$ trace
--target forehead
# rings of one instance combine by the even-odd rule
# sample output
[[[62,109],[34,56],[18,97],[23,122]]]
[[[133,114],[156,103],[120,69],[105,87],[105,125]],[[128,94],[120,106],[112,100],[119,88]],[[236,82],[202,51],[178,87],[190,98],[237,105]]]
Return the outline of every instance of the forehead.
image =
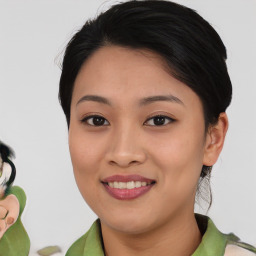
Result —
[[[171,94],[179,98],[183,101],[200,100],[197,96],[188,86],[174,78],[170,73],[170,71],[162,57],[155,53],[148,50],[126,48],[118,46],[106,46],[101,48],[91,55],[82,66],[78,75],[75,81],[73,96],[73,100],[79,100],[79,97],[88,94],[105,95],[103,97],[121,99],[131,99],[135,100],[141,98],[157,95],[162,95]]]

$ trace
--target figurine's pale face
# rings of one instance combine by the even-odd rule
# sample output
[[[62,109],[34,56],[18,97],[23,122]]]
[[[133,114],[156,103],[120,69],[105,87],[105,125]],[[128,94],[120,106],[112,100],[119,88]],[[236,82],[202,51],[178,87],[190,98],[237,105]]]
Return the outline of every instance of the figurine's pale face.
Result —
[[[210,165],[217,159],[216,154],[212,157],[208,153],[208,147],[211,142],[211,137],[205,133],[205,126],[202,105],[198,96],[188,87],[171,76],[166,70],[159,56],[148,51],[136,50],[114,46],[108,46],[96,51],[86,62],[81,69],[77,77],[72,97],[69,136],[70,150],[76,181],[82,195],[91,208],[99,217],[104,225],[115,230],[130,233],[139,233],[151,230],[177,218],[182,218],[193,212],[194,200],[198,181],[203,164]],[[150,183],[147,187],[143,182]]]

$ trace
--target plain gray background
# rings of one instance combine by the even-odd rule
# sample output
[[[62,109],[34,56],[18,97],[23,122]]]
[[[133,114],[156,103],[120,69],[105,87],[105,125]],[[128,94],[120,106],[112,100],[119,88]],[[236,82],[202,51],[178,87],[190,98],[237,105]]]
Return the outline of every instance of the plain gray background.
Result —
[[[67,42],[88,18],[93,18],[98,13],[117,1],[82,0],[0,0],[0,139],[11,146],[16,152],[17,177],[15,183],[24,189],[28,198],[26,209],[23,215],[23,222],[30,236],[33,250],[52,244],[58,244],[65,249],[88,229],[96,217],[84,202],[75,184],[68,149],[68,134],[64,116],[58,102],[58,85],[60,70],[57,64]],[[224,148],[218,163],[214,167],[212,180],[213,204],[209,214],[222,232],[233,232],[246,242],[256,244],[256,185],[256,100],[256,0],[175,0],[178,2],[194,9],[213,25],[222,38],[227,48],[228,54],[227,64],[233,85],[233,101],[227,112],[229,116],[230,125]],[[203,213],[205,209],[197,209]]]

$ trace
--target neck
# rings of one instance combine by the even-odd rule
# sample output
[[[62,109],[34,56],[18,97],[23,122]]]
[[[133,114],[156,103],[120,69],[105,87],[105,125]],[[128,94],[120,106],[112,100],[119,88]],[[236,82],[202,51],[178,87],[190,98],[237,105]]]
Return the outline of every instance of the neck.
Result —
[[[166,223],[162,226],[152,231],[139,234],[126,234],[112,229],[103,223],[101,223],[102,233],[105,251],[105,256],[132,256],[137,255],[141,256],[152,255],[162,255],[177,256],[192,255],[201,242],[201,234],[196,221],[194,214],[186,214],[183,217],[179,216]]]

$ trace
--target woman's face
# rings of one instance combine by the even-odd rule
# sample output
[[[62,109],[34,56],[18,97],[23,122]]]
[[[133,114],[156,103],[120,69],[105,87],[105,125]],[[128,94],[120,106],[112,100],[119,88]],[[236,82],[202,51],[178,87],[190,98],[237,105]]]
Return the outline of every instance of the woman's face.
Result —
[[[164,63],[158,55],[145,50],[137,50],[115,46],[107,46],[96,51],[83,65],[76,79],[71,104],[71,117],[69,133],[69,144],[76,182],[84,199],[105,225],[116,230],[133,234],[148,231],[175,219],[184,217],[193,213],[194,201],[197,184],[205,157],[206,139],[202,105],[200,99],[190,88],[174,78],[167,72]]]

